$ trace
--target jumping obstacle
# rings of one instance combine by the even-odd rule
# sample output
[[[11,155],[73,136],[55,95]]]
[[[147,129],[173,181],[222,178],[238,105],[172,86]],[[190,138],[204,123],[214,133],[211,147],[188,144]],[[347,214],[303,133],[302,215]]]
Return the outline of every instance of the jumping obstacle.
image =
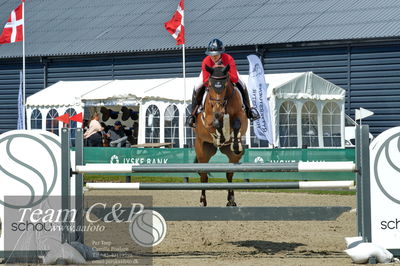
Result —
[[[366,182],[361,181],[364,177],[369,178],[368,171],[360,171],[368,160],[369,152],[368,126],[363,126],[362,134],[358,131],[363,137],[356,147],[356,162],[308,162],[286,163],[263,163],[255,164],[244,163],[232,164],[228,163],[224,164],[174,164],[152,165],[122,164],[83,164],[83,147],[81,143],[77,143],[76,150],[77,161],[71,169],[72,173],[76,175],[77,180],[83,180],[83,174],[96,173],[118,174],[127,173],[170,173],[233,172],[320,172],[321,174],[329,172],[355,172],[357,176],[358,191],[365,191]],[[168,220],[180,221],[192,220],[196,221],[201,220],[206,221],[235,220],[239,221],[248,220],[334,220],[342,213],[351,209],[346,206],[328,206],[324,207],[306,206],[304,207],[210,207],[152,207],[159,212]],[[95,183],[86,183],[86,190],[210,190],[233,189],[310,189],[315,188],[322,189],[331,188],[348,189],[354,187],[354,181],[301,181],[299,182],[246,182],[224,183]],[[363,214],[368,212],[360,210],[361,218],[358,219],[358,227],[361,234],[367,227],[363,226]],[[68,130],[63,129],[62,133],[64,141],[62,145],[64,149],[69,149],[68,142]],[[357,197],[358,208],[362,208],[367,205],[362,203],[364,197]],[[78,129],[76,133],[77,140],[82,138],[82,130]],[[363,189],[359,188],[359,184],[364,184]]]
[[[71,153],[69,139],[69,130],[64,127],[61,131],[61,143],[51,140],[58,148],[61,155],[61,168],[56,186],[61,192],[62,197],[61,204],[61,210],[68,210],[75,209],[78,217],[83,217],[84,212],[83,199],[83,174],[92,173],[120,173],[168,171],[173,172],[241,172],[245,171],[278,172],[317,172],[321,173],[335,171],[354,172],[357,176],[357,216],[358,233],[363,236],[365,241],[370,241],[371,227],[369,179],[369,149],[368,126],[364,126],[357,130],[357,137],[356,154],[356,162],[315,162],[246,164],[194,164],[184,165],[180,164],[164,165],[131,165],[101,164],[97,165],[89,164],[85,165],[83,158],[83,134],[82,129],[77,129],[74,166],[71,165]],[[342,212],[350,210],[350,207],[333,206],[329,207],[313,207],[308,206],[304,207],[156,207],[152,208],[161,213],[167,220],[182,221],[211,221],[234,220],[238,221],[281,220],[329,220],[336,219]],[[124,184],[111,183],[107,184],[95,183],[87,183],[87,189],[129,189],[150,190],[196,189],[290,189],[319,188],[348,188],[354,185],[353,181],[347,182],[321,182],[264,182],[250,183],[246,182],[234,183],[196,183],[162,184],[138,183]],[[61,242],[84,241],[84,234],[80,231],[74,232],[63,228],[61,238]],[[38,137],[42,143],[51,137],[43,135]],[[76,219],[76,227],[84,224],[83,219]],[[7,256],[7,252],[0,250],[0,256]],[[9,250],[10,254],[18,254],[17,250]],[[62,224],[68,228],[68,221]],[[73,203],[71,195],[76,195]],[[32,147],[33,157],[36,151]],[[26,148],[26,143],[21,143]]]
[[[358,165],[353,162],[306,162],[284,163],[238,163],[212,164],[214,163],[149,165],[127,164],[83,164],[83,147],[80,143],[75,149],[78,160],[71,171],[77,176],[77,180],[82,180],[82,175],[100,173],[104,174],[143,173],[178,173],[227,172],[318,172],[322,173],[331,172],[352,172],[357,173],[359,169]],[[166,220],[182,221],[193,220],[213,221],[230,220],[234,221],[253,220],[334,220],[342,213],[351,209],[346,206],[332,206],[328,207],[306,206],[304,207],[190,207],[152,207],[163,215]],[[354,187],[354,181],[302,181],[298,182],[245,182],[223,183],[87,183],[84,190],[211,190],[236,189],[349,189]],[[69,149],[68,138],[68,130],[62,129],[63,149]],[[77,129],[76,136],[77,140],[82,138],[82,129]]]

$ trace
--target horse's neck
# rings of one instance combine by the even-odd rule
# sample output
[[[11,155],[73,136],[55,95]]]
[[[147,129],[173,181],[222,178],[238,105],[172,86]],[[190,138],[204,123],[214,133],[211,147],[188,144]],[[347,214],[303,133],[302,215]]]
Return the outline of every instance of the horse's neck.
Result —
[[[230,82],[226,89],[226,92],[225,97],[228,98],[231,96],[235,89],[235,87],[232,82]]]
[[[233,84],[231,83],[226,87],[225,98],[227,100],[227,104],[229,104],[229,102],[233,100],[235,91],[235,88]]]
[[[227,101],[227,112],[231,114],[236,114],[242,111],[242,107],[243,101],[240,91],[234,86],[232,85],[227,92],[226,97],[228,98]]]

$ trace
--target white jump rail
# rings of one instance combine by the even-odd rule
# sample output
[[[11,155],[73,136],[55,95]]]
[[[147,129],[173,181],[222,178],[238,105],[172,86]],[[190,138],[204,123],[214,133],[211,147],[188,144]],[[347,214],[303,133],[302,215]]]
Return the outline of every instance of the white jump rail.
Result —
[[[308,181],[286,182],[260,182],[242,183],[244,182],[236,183],[86,183],[86,189],[91,190],[204,190],[239,189],[329,189],[353,189],[355,185],[355,181]]]
[[[353,162],[345,161],[341,162],[306,162],[284,163],[262,163],[258,164],[254,163],[239,163],[235,164],[231,163],[219,164],[206,163],[186,164],[174,164],[152,165],[124,164],[96,164],[76,165],[74,172],[83,174],[94,173],[175,173],[198,172],[357,172],[357,167]]]

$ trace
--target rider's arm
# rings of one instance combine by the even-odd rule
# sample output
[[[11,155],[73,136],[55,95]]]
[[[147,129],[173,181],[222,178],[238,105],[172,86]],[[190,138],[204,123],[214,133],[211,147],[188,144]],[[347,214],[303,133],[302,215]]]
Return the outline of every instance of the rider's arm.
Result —
[[[223,56],[223,63],[224,65],[228,65],[229,63],[230,67],[229,72],[230,78],[233,83],[237,83],[239,81],[237,69],[235,61],[231,55],[225,53],[221,56]]]
[[[203,82],[205,85],[208,81],[210,76],[210,74],[206,69],[206,65],[210,66],[211,67],[209,60],[210,62],[211,60],[210,56],[206,56],[208,57],[205,57],[202,63],[202,68]]]

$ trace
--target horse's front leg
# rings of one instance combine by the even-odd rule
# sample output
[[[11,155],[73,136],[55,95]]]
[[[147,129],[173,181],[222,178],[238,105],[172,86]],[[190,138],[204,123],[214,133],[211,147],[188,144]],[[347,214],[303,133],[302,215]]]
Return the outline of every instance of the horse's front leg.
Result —
[[[243,150],[243,147],[241,141],[241,135],[240,130],[241,126],[241,122],[239,118],[236,118],[233,122],[233,124],[232,129],[233,127],[232,136],[231,151],[235,152],[234,153],[239,155]]]
[[[217,150],[212,143],[202,142],[197,138],[196,137],[195,146],[197,162],[200,163],[208,163],[211,157],[215,154]],[[207,206],[206,194],[205,190],[202,190],[200,200],[200,206]],[[207,183],[208,181],[208,174],[206,173],[200,173],[200,179],[201,183]]]
[[[241,158],[243,153],[237,154],[231,150],[229,146],[224,146],[219,150],[229,158],[229,163],[237,163],[239,162]],[[227,199],[228,202],[227,202],[226,206],[237,206],[236,202],[235,201],[234,191],[232,190],[228,190]],[[226,174],[227,182],[230,183],[232,182],[234,173],[232,172],[227,172]]]

